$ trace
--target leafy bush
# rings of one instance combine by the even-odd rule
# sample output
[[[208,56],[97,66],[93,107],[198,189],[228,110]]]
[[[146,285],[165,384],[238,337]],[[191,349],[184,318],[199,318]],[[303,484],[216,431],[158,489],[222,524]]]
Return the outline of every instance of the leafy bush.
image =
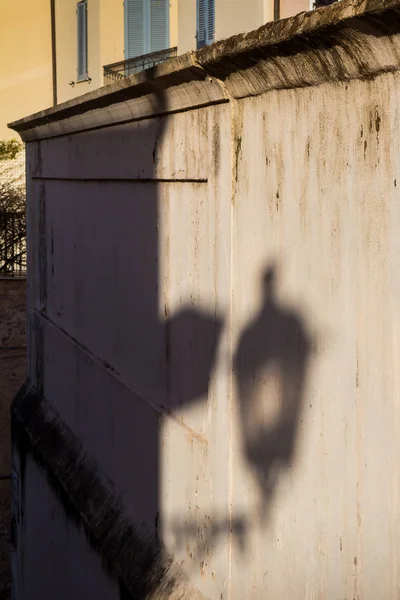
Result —
[[[23,144],[14,139],[7,141],[0,141],[0,161],[10,160],[15,159],[18,154],[23,148]]]

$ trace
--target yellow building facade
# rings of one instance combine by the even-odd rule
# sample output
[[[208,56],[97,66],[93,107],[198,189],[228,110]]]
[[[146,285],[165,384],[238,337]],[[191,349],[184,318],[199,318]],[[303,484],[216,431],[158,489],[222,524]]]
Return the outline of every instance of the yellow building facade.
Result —
[[[0,50],[2,58],[0,65],[0,140],[9,139],[14,135],[7,128],[7,123],[86,93],[117,79],[145,68],[176,54],[180,54],[241,32],[250,31],[273,19],[287,17],[332,0],[81,0],[0,0]],[[142,62],[132,59],[144,55]]]
[[[11,122],[35,112],[48,108],[53,104],[52,63],[51,6],[49,0],[1,0],[0,7],[0,140],[7,140],[15,137],[15,133],[7,128],[7,123]]]
[[[56,31],[57,81],[58,102],[62,102],[90,91],[103,85],[103,65],[124,59],[124,7],[121,0],[87,0],[87,78],[78,81],[78,38],[77,9],[78,3],[74,0],[56,0],[56,9],[55,13]]]
[[[0,0],[0,50],[2,58],[0,62],[0,140],[6,140],[16,136],[7,127],[7,123],[86,93],[107,83],[104,77],[104,67],[129,59],[127,43],[132,27],[132,17],[128,20],[130,7],[138,5],[131,0],[86,0],[80,2],[70,0]],[[164,49],[178,46],[178,0],[142,0],[143,10],[143,29],[152,19],[160,29],[148,33],[149,45]],[[84,8],[85,28],[84,52],[87,71],[84,78],[79,76],[79,61],[82,48],[79,28],[81,24],[78,13],[82,14]],[[142,25],[135,19],[133,42]],[[159,18],[165,9],[168,13],[163,21]],[[166,35],[160,37],[160,31]],[[144,37],[144,51],[146,46]]]
[[[178,31],[178,0],[142,0],[138,18],[137,6],[141,3],[130,0],[85,0],[81,2],[74,0],[56,0],[55,19],[56,31],[57,80],[58,102],[65,101],[108,83],[104,78],[104,66],[120,63],[134,55],[151,53],[151,44],[146,44],[146,34],[138,41],[141,31],[154,22],[159,26],[158,31],[151,31],[147,37],[152,42],[161,29],[166,32],[156,48],[167,49],[177,45]],[[85,12],[83,27],[86,27],[85,39],[87,55],[85,76],[79,77],[79,54],[82,50],[79,44],[79,9]],[[164,20],[160,23],[160,17],[166,12]],[[120,71],[124,70],[124,65],[120,65]],[[154,16],[151,11],[158,11]]]

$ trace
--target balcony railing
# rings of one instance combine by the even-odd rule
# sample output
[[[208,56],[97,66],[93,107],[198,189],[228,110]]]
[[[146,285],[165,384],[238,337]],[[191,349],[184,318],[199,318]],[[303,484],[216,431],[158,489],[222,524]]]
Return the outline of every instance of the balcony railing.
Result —
[[[177,56],[177,48],[175,47],[164,50],[147,54],[108,65],[103,67],[104,85],[110,84],[123,78],[132,75],[166,61]]]

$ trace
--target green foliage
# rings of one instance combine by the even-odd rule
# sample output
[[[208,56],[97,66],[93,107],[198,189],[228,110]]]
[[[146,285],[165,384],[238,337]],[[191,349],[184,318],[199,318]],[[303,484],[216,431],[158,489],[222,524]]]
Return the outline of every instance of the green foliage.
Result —
[[[7,141],[0,141],[0,161],[10,160],[14,159],[23,148],[23,144],[14,139]]]

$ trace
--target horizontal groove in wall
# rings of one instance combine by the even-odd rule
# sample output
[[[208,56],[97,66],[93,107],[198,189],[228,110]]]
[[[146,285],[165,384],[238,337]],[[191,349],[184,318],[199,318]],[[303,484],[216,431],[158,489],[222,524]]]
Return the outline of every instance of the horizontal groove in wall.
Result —
[[[72,181],[70,182],[97,183],[139,183],[137,184],[146,183],[144,184],[153,183],[180,183],[203,184],[208,183],[208,179],[163,178],[87,178],[81,178],[49,177],[44,177],[34,176],[31,180],[38,181],[60,181],[65,182]]]

